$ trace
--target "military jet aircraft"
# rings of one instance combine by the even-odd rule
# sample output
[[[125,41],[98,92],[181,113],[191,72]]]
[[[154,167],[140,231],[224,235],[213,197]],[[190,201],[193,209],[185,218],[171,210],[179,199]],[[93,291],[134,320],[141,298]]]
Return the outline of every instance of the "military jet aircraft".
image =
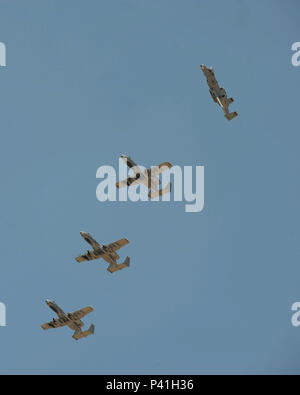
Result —
[[[93,311],[93,307],[86,307],[72,313],[65,313],[54,301],[46,300],[46,304],[58,315],[59,319],[53,319],[51,322],[41,325],[42,329],[46,330],[51,329],[67,326],[71,329],[75,331],[72,337],[76,340],[86,337],[90,335],[94,334],[94,330],[95,328],[93,324],[91,324],[88,330],[84,331],[83,332],[81,328],[85,325],[81,320],[82,318]]]
[[[79,232],[84,239],[87,242],[93,247],[93,251],[87,251],[87,253],[79,256],[75,258],[77,262],[81,262],[94,260],[100,258],[104,259],[110,266],[106,269],[111,273],[112,273],[130,266],[130,258],[126,257],[125,261],[118,265],[117,260],[121,257],[115,252],[130,242],[125,238],[107,245],[101,245],[96,241],[93,238],[89,233]]]
[[[201,65],[201,68],[207,80],[207,83],[209,87],[209,91],[212,98],[222,109],[226,118],[229,120],[231,120],[236,117],[237,117],[238,113],[236,112],[229,112],[229,105],[235,100],[232,98],[227,98],[227,96],[226,92],[224,88],[220,88],[216,79],[215,76],[213,68],[207,68],[203,65]]]
[[[153,167],[144,171],[142,171],[139,167],[130,157],[125,155],[121,155],[121,157],[125,162],[130,169],[135,173],[135,177],[130,177],[125,180],[116,183],[117,188],[120,188],[128,186],[135,185],[143,183],[147,187],[150,189],[149,195],[148,193],[149,198],[155,198],[164,194],[171,192],[171,182],[163,189],[159,189],[160,182],[159,175],[163,172],[171,168],[172,164],[168,162],[164,162],[158,166]]]

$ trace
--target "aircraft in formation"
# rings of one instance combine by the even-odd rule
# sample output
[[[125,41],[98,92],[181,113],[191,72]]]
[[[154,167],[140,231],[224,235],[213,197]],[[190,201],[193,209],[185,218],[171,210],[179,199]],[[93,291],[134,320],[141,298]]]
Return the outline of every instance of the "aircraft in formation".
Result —
[[[85,324],[80,320],[85,316],[93,311],[93,308],[89,306],[71,313],[65,313],[54,301],[46,300],[46,304],[58,315],[58,319],[54,319],[51,321],[42,325],[41,324],[42,329],[47,330],[67,326],[72,330],[74,330],[74,333],[72,337],[76,340],[86,337],[90,335],[94,334],[95,327],[92,323],[87,331],[82,331],[81,327],[82,328]]]
[[[122,154],[121,157],[125,162],[130,169],[134,172],[135,176],[126,179],[116,183],[117,188],[130,187],[128,186],[134,185],[143,184],[150,189],[148,196],[152,199],[167,193],[171,192],[171,182],[163,189],[159,189],[161,182],[159,179],[159,175],[165,171],[169,170],[172,166],[172,164],[168,162],[165,162],[157,166],[153,166],[152,168],[143,170],[128,156]]]
[[[200,66],[207,80],[207,83],[209,87],[209,91],[212,98],[222,109],[226,118],[229,120],[231,120],[236,117],[237,117],[238,113],[236,112],[229,112],[229,105],[235,100],[232,98],[227,98],[227,96],[226,92],[224,88],[220,87],[216,79],[213,68],[207,68],[203,65]]]
[[[171,163],[165,162],[157,166],[152,167],[149,169],[141,169],[129,156],[120,155],[130,169],[134,172],[134,176],[128,178],[115,184],[117,188],[122,188],[128,186],[142,184],[149,188],[149,198],[155,198],[171,191],[171,182],[164,189],[159,189],[161,182],[159,179],[159,175],[172,167]],[[125,238],[106,245],[101,245],[88,233],[84,232],[80,232],[81,236],[92,246],[93,250],[86,253],[75,258],[77,262],[91,261],[100,258],[104,259],[109,265],[107,270],[112,273],[123,269],[129,267],[131,258],[127,256],[123,263],[119,264],[117,262],[120,258],[116,251],[128,244],[130,241]],[[41,325],[42,329],[47,330],[67,326],[74,331],[73,338],[77,340],[88,336],[94,334],[95,327],[92,323],[87,331],[81,331],[84,324],[81,320],[82,318],[93,311],[93,308],[88,306],[72,313],[65,313],[54,301],[46,300],[47,305],[58,315],[58,319],[54,319],[47,323]],[[229,112],[229,105],[235,100],[232,98],[228,98],[225,89],[220,87],[215,77],[213,68],[207,68],[203,65],[200,66],[207,80],[211,97],[222,109],[226,118],[230,120],[238,116],[238,112]]]
[[[121,257],[115,252],[130,242],[125,238],[122,239],[107,245],[101,245],[88,233],[84,232],[80,232],[81,236],[93,247],[93,250],[86,253],[75,258],[77,262],[81,262],[94,260],[100,258],[104,259],[109,265],[107,270],[112,273],[130,266],[130,257],[127,256],[124,262],[118,265],[117,260]],[[82,331],[84,324],[81,320],[84,316],[92,312],[93,308],[89,306],[72,313],[65,313],[54,301],[46,300],[46,304],[58,315],[58,319],[54,319],[47,323],[41,325],[42,329],[47,330],[67,326],[74,331],[73,338],[77,340],[88,336],[94,333],[95,327],[92,323],[88,330]]]
[[[115,271],[121,270],[130,266],[130,258],[127,256],[124,262],[120,264],[117,263],[117,260],[121,257],[115,252],[129,243],[129,241],[125,238],[117,241],[107,245],[100,245],[89,233],[83,232],[79,232],[86,242],[88,242],[92,246],[93,250],[91,251],[88,250],[86,254],[79,256],[75,258],[77,262],[81,262],[94,260],[100,258],[104,259],[109,265],[107,269],[110,273],[117,272]]]

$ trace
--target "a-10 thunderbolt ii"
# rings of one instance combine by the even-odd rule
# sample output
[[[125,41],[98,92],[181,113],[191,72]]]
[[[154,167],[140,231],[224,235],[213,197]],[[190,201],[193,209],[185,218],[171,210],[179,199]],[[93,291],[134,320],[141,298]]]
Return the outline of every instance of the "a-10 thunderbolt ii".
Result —
[[[203,65],[201,65],[201,68],[207,80],[207,83],[209,87],[209,91],[212,98],[222,109],[226,118],[229,120],[231,120],[236,117],[237,117],[238,113],[236,112],[229,112],[229,105],[235,100],[232,98],[227,98],[227,95],[225,89],[221,87],[219,87],[217,80],[216,80],[213,68],[207,68]]]
[[[172,167],[172,164],[168,162],[165,162],[157,166],[154,166],[149,169],[141,170],[139,166],[128,156],[122,154],[121,157],[127,165],[133,171],[135,176],[129,177],[125,180],[120,181],[116,183],[117,188],[128,187],[132,185],[144,184],[150,191],[148,197],[152,199],[165,194],[171,192],[171,182],[163,189],[159,189],[160,183],[159,176],[162,172],[166,171]]]
[[[81,320],[82,318],[93,311],[93,307],[86,307],[72,313],[65,313],[54,301],[46,300],[46,304],[58,315],[58,319],[54,319],[50,322],[41,325],[42,329],[46,330],[51,329],[67,326],[71,329],[75,331],[72,337],[76,340],[86,337],[90,335],[94,334],[95,327],[92,323],[88,330],[84,331],[83,332],[81,328],[85,325]]]
[[[79,256],[75,258],[77,262],[81,262],[94,260],[100,258],[104,259],[109,265],[107,269],[110,273],[112,273],[130,266],[130,258],[127,256],[124,262],[120,264],[117,263],[117,260],[121,257],[115,252],[130,242],[125,238],[122,239],[107,245],[100,245],[89,233],[83,232],[79,232],[86,242],[87,242],[93,247],[93,251],[87,251],[87,253]]]

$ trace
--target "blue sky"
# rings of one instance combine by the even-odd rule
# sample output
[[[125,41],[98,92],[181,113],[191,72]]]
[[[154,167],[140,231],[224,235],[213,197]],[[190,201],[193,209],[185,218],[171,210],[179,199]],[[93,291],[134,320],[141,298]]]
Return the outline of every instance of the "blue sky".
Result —
[[[189,0],[106,1],[90,0],[15,1],[1,0],[0,5],[0,40],[7,46],[7,68],[0,68],[1,147],[1,229],[0,301],[7,305],[7,328],[0,327],[0,373],[143,374],[254,373],[299,373],[300,330],[291,325],[291,305],[300,300],[299,231],[299,89],[300,69],[291,65],[291,45],[299,40],[299,1],[266,0],[253,2],[238,0],[219,1]],[[185,214],[184,203],[99,203],[96,198],[96,169],[103,164],[117,166],[120,153],[125,153],[146,167],[168,161],[180,166],[205,165],[205,208],[201,213]],[[81,229],[90,232],[102,244],[126,237],[132,242],[121,251],[121,258],[131,255],[131,268],[110,276],[103,261],[78,265],[73,258],[88,247],[80,236]],[[67,328],[44,332],[39,326],[54,316],[43,301],[53,299],[67,312],[90,304],[96,311],[85,318],[86,324],[95,323],[95,336],[75,342]],[[214,66],[218,81],[235,100],[231,109],[240,113],[238,117],[229,123],[210,97],[199,65]]]

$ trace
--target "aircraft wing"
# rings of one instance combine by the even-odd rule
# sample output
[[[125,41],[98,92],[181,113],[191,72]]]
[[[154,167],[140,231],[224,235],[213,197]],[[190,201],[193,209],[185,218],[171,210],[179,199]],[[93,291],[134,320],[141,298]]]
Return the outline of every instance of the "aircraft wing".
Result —
[[[54,320],[56,321],[53,321],[46,323],[42,325],[41,324],[42,329],[46,330],[53,329],[66,326],[67,324],[66,322],[58,320]]]
[[[89,306],[84,308],[83,308],[72,313],[71,312],[72,319],[79,320],[86,316],[87,315],[94,311],[95,310],[91,307]]]
[[[142,180],[139,180],[139,177],[130,177],[126,179],[116,183],[116,187],[118,188],[122,188],[128,186],[128,187],[134,183],[136,183],[137,184],[142,182]]]
[[[130,241],[125,238],[124,238],[120,240],[115,242],[108,245],[108,247],[114,251],[117,251],[118,250],[129,243],[129,242]]]
[[[151,171],[151,176],[153,177],[157,176],[167,170],[171,168],[172,168],[173,165],[169,162],[165,162],[161,164],[152,168],[148,170]]]
[[[214,102],[218,103],[217,99],[215,95],[212,91],[213,90],[209,90],[209,92],[211,96],[214,101]]]
[[[222,102],[219,97],[217,97],[217,101],[221,108],[224,108],[224,106]]]
[[[99,258],[101,257],[101,253],[97,253],[97,255],[92,251],[87,251],[87,253],[79,256],[75,258],[77,262],[81,263],[81,262],[94,260]]]

